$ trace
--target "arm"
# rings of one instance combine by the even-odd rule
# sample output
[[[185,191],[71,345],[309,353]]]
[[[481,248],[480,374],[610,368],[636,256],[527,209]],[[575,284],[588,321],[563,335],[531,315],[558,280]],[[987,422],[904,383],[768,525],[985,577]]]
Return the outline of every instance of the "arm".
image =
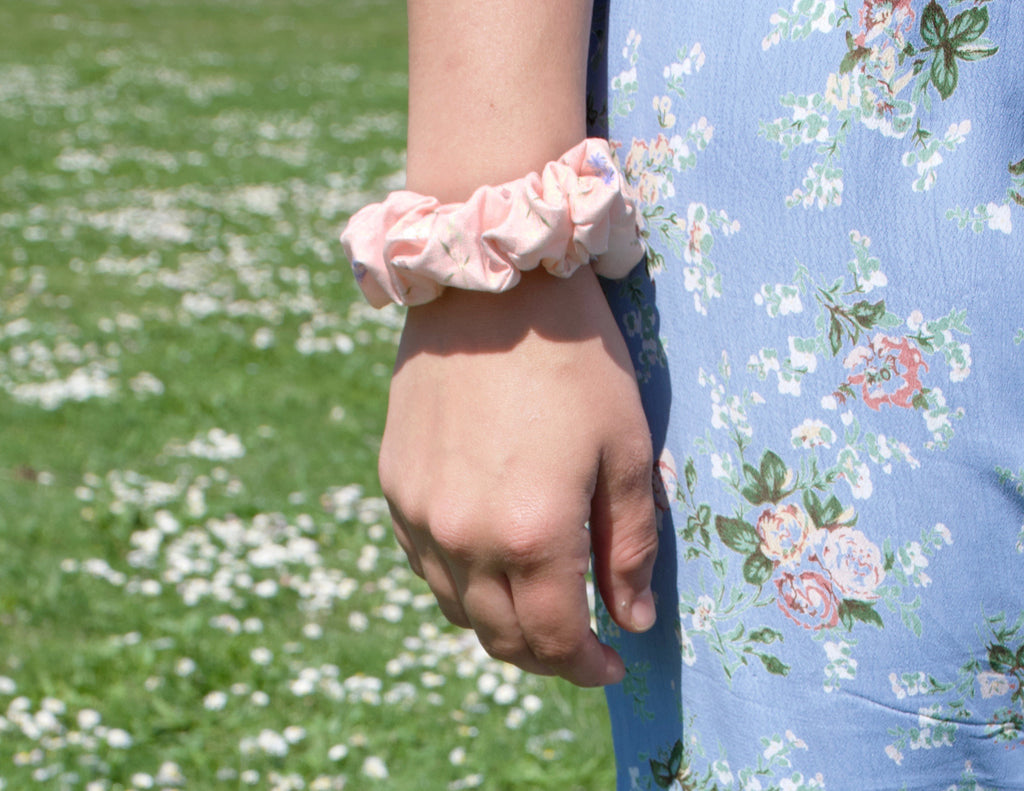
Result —
[[[391,507],[395,530],[414,570],[428,581],[449,621],[475,629],[488,652],[536,673],[557,674],[583,686],[615,683],[625,673],[620,658],[590,632],[584,577],[593,547],[598,586],[616,622],[630,630],[647,629],[655,619],[649,586],[656,545],[651,478],[650,440],[628,354],[593,273],[585,267],[567,281],[532,271],[511,292],[495,295],[449,289],[438,301],[409,309],[392,384],[380,460],[380,478]],[[449,201],[465,199],[478,184],[503,182],[540,169],[584,137],[584,91],[589,2],[409,0],[411,73],[408,188]]]
[[[588,0],[408,0],[410,65],[408,151],[408,188],[446,202],[465,200],[478,185],[502,183],[541,169],[585,137],[585,98],[586,64],[591,8]]]

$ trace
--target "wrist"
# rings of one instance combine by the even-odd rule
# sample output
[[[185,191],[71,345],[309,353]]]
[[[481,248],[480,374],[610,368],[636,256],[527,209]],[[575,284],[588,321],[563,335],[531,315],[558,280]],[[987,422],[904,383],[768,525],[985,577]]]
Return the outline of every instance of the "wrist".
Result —
[[[555,278],[542,271],[525,272],[517,288],[501,294],[449,289],[436,301],[408,308],[400,357],[421,352],[443,355],[462,353],[482,353],[506,351],[532,338],[563,342],[582,341],[601,334],[601,327],[612,318],[596,274],[587,267],[578,270],[569,278]]]

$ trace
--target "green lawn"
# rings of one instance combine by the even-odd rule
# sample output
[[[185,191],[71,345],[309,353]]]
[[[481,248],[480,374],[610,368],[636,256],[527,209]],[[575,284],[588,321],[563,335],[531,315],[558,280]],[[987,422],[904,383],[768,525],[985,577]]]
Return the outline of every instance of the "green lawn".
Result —
[[[0,789],[462,789],[610,789],[615,785],[602,693],[523,676],[487,657],[471,635],[448,626],[392,540],[373,470],[400,313],[371,311],[358,299],[336,238],[348,213],[402,183],[406,91],[403,4],[389,0],[5,0],[0,18]]]

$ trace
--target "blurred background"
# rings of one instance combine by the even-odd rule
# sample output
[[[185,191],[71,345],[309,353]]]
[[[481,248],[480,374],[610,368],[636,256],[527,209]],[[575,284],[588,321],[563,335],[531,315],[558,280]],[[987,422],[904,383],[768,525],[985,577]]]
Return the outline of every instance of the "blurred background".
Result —
[[[403,184],[406,79],[404,3],[385,0],[4,0],[0,5],[0,789],[439,789],[612,789],[613,769],[602,692],[527,677],[487,657],[471,635],[448,626],[397,550],[375,479],[375,460],[401,313],[369,310],[358,298],[336,237],[351,211]]]

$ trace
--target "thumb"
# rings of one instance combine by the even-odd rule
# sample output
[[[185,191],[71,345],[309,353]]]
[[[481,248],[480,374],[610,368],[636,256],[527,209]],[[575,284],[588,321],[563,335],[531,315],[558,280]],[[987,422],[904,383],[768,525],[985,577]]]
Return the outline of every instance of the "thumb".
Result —
[[[606,606],[614,621],[627,631],[642,632],[651,628],[656,620],[654,600],[651,590],[651,578],[658,545],[653,493],[651,451],[648,443],[645,451],[607,454],[602,460],[591,505],[591,536],[594,555],[594,568],[597,585]]]

